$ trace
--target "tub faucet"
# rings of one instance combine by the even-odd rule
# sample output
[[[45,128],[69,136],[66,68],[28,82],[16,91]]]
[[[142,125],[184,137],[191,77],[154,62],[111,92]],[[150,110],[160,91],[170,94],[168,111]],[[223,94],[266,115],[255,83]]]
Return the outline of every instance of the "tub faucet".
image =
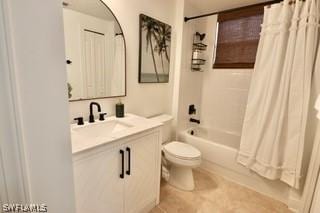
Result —
[[[200,120],[192,118],[191,117],[189,121],[192,122],[199,124],[200,124]]]
[[[93,112],[93,107],[94,105],[97,106],[98,110],[98,112],[101,112],[101,108],[100,104],[99,104],[96,102],[91,102],[90,105],[90,112],[89,119],[89,123],[91,123],[95,122]]]

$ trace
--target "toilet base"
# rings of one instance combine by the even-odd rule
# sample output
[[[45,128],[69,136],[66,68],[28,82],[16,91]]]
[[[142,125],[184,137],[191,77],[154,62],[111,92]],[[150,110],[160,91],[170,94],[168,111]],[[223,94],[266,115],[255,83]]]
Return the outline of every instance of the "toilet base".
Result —
[[[195,189],[194,179],[193,175],[192,168],[184,167],[179,166],[171,165],[170,171],[170,175],[168,183],[173,186],[179,189],[187,191],[191,191]]]

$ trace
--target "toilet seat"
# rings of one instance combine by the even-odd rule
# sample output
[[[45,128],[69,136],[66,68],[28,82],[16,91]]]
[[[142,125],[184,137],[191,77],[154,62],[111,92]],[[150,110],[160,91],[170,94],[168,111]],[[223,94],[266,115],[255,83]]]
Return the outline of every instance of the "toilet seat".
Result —
[[[165,155],[169,155],[172,159],[172,157],[183,160],[200,160],[201,158],[201,152],[197,149],[190,145],[189,144],[176,141],[174,141],[165,145],[164,145],[163,149],[165,153]]]

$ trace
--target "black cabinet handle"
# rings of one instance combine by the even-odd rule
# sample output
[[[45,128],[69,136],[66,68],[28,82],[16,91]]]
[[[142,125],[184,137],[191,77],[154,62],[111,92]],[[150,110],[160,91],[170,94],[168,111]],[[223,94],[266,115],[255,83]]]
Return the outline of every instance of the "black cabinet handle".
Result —
[[[131,173],[131,150],[128,146],[126,149],[126,150],[128,153],[128,170],[126,172],[127,175],[130,175]]]
[[[120,150],[121,158],[121,163],[122,165],[120,177],[122,180],[124,177],[124,151],[122,150]]]

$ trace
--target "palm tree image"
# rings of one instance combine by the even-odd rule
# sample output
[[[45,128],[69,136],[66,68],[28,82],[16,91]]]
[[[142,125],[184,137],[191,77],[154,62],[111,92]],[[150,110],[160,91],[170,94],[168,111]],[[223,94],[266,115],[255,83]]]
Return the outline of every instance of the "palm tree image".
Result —
[[[161,58],[162,67],[164,74],[165,72],[163,58],[163,54],[165,54],[166,59],[170,64],[170,60],[168,52],[169,52],[169,46],[168,44],[171,40],[171,27],[168,25],[161,23],[159,26],[158,32],[157,30],[156,33],[157,33],[156,36],[157,46],[155,47],[155,51],[156,49],[158,54]]]
[[[161,83],[168,82],[169,70],[170,57],[169,56],[171,37],[171,27],[168,25],[145,15],[141,14],[140,17],[140,68],[139,83]],[[162,73],[158,72],[162,69]],[[161,67],[157,67],[161,64]],[[149,71],[154,70],[151,72]]]

